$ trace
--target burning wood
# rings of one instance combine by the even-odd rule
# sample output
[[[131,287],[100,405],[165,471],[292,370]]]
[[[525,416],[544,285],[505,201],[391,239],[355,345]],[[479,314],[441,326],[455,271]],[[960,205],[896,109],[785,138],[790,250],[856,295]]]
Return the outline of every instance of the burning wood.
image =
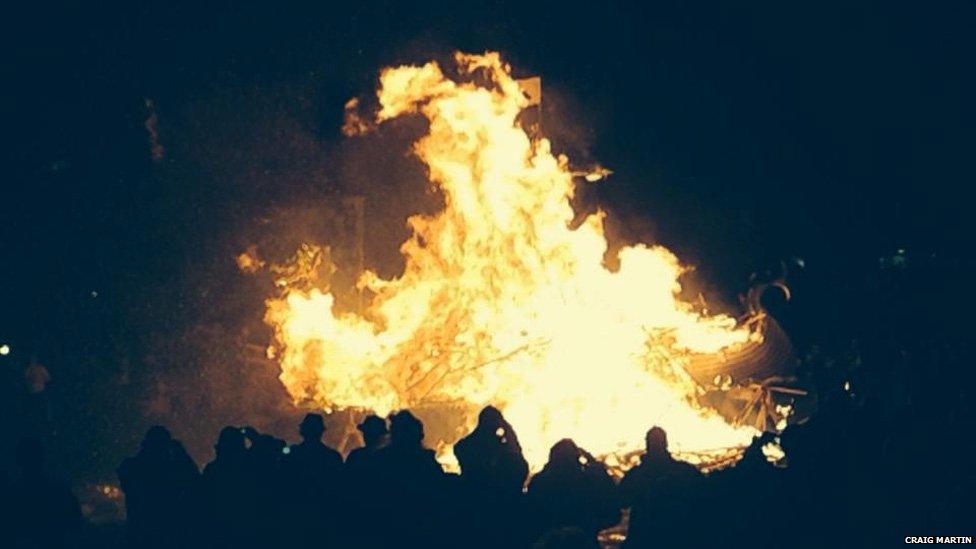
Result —
[[[565,156],[552,154],[547,138],[533,138],[518,124],[519,113],[531,103],[498,54],[470,55],[456,54],[460,80],[447,79],[437,63],[383,69],[378,92],[379,110],[373,117],[347,112],[349,135],[359,135],[402,115],[421,114],[429,123],[429,131],[414,144],[414,152],[427,167],[430,181],[444,194],[444,210],[433,216],[414,215],[407,221],[414,234],[400,246],[406,265],[402,276],[388,280],[364,271],[358,285],[370,299],[361,312],[337,310],[326,280],[308,285],[299,265],[277,270],[281,294],[269,299],[266,319],[275,329],[282,381],[294,397],[328,409],[345,408],[371,409],[382,415],[399,408],[441,402],[467,411],[462,423],[472,424],[476,411],[489,402],[500,408],[519,433],[531,468],[540,468],[553,441],[569,436],[598,455],[623,457],[641,448],[646,426],[656,424],[666,429],[677,452],[703,452],[746,445],[756,432],[751,426],[737,426],[698,402],[699,385],[685,370],[692,357],[714,354],[756,341],[757,334],[725,315],[708,315],[677,297],[684,268],[673,254],[661,246],[630,246],[619,251],[619,270],[611,271],[602,262],[607,248],[602,211],[571,230],[575,172]],[[587,171],[585,180],[597,180],[612,173],[603,168]]]

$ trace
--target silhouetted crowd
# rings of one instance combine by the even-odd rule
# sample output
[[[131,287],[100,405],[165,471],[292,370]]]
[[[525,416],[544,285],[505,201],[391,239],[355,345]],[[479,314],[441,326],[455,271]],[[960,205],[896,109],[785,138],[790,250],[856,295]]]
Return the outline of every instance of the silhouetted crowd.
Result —
[[[200,471],[180,442],[161,426],[149,428],[136,455],[126,459],[117,470],[127,509],[125,545],[138,548],[340,547],[597,548],[599,533],[622,522],[628,526],[624,548],[663,547],[712,547],[729,544],[762,547],[820,547],[830,543],[899,543],[903,536],[920,532],[967,535],[958,528],[972,524],[968,511],[973,477],[966,466],[948,458],[936,471],[936,452],[952,452],[951,440],[938,447],[939,438],[964,424],[950,422],[937,429],[919,413],[902,425],[879,422],[852,399],[824,402],[815,421],[789,427],[779,436],[767,433],[756,438],[736,465],[706,475],[669,453],[667,432],[654,426],[646,434],[646,451],[618,482],[605,465],[569,438],[553,444],[545,468],[531,476],[515,431],[496,408],[485,407],[474,430],[453,447],[461,474],[446,473],[424,442],[424,425],[409,411],[399,411],[386,419],[368,415],[358,427],[365,443],[346,457],[321,442],[326,428],[322,415],[308,414],[300,424],[301,443],[293,445],[249,427],[225,427],[219,432],[214,459]],[[67,486],[45,476],[42,445],[27,440],[18,449],[19,476],[2,481],[14,504],[4,516],[15,547],[72,547],[82,523],[78,505]],[[770,463],[763,448],[776,441],[786,450],[788,465]],[[963,445],[972,437],[957,435]]]

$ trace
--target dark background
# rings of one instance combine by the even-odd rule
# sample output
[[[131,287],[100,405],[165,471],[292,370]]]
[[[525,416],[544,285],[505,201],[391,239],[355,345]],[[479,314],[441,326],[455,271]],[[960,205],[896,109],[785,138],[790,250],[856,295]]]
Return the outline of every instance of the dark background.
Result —
[[[616,174],[584,192],[585,206],[602,205],[613,213],[615,238],[661,242],[697,268],[699,282],[732,304],[752,273],[784,259],[801,258],[806,268],[792,268],[801,327],[793,330],[798,340],[844,336],[874,322],[871,303],[863,298],[883,260],[899,254],[928,269],[917,286],[923,324],[936,317],[963,326],[973,227],[968,189],[973,180],[975,5],[969,2],[751,2],[746,6],[697,2],[495,3],[445,8],[393,1],[293,7],[271,2],[137,2],[120,5],[45,3],[4,13],[4,142],[0,213],[0,339],[15,351],[1,360],[5,397],[21,389],[21,372],[32,352],[52,371],[62,461],[79,474],[105,475],[135,444],[149,420],[171,419],[176,435],[211,439],[222,422],[249,421],[248,410],[271,414],[283,397],[272,372],[245,372],[232,345],[263,341],[266,332],[240,336],[242,325],[258,325],[268,289],[237,274],[233,259],[249,244],[281,235],[276,245],[288,250],[304,238],[328,240],[314,224],[316,206],[334,207],[349,190],[367,194],[372,223],[366,262],[392,274],[405,214],[386,203],[428,203],[408,172],[399,184],[381,180],[407,153],[372,143],[351,150],[340,135],[343,102],[374,90],[379,67],[465,51],[500,50],[520,74],[543,76],[546,127],[557,147],[581,162],[600,161]],[[155,112],[162,156],[154,161],[146,121]],[[156,400],[174,387],[202,388],[160,404]],[[255,394],[269,395],[262,405],[252,403]],[[364,155],[379,165],[366,170]]]

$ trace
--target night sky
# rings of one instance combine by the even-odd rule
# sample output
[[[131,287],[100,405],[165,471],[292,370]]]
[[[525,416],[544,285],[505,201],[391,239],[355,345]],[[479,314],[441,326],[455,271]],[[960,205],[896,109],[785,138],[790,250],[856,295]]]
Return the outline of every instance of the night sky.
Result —
[[[380,66],[444,57],[452,51],[500,50],[520,74],[543,76],[547,128],[557,146],[582,162],[598,161],[616,173],[584,194],[587,205],[601,204],[618,218],[620,238],[652,240],[670,246],[727,299],[742,290],[750,273],[783,258],[804,258],[814,294],[834,303],[856,301],[856,280],[900,247],[915,255],[966,261],[974,225],[967,191],[973,180],[976,6],[969,2],[829,2],[812,3],[750,2],[748,7],[694,2],[493,3],[436,10],[411,2],[379,2],[294,8],[268,2],[161,2],[71,6],[44,2],[4,16],[4,172],[0,206],[0,338],[15,350],[2,361],[8,384],[34,351],[77,402],[93,397],[87,384],[118,374],[111,361],[127,356],[140,387],[151,382],[150,348],[195,326],[236,326],[245,318],[259,321],[264,293],[240,281],[232,257],[260,234],[261,219],[327,201],[369,183],[350,181],[340,130],[344,100],[373,91]],[[383,263],[381,251],[398,243],[379,229],[368,258]],[[154,161],[146,120],[154,113],[163,156]],[[142,406],[115,400],[101,415],[138,413]],[[184,379],[195,380],[192,364],[180,371]]]

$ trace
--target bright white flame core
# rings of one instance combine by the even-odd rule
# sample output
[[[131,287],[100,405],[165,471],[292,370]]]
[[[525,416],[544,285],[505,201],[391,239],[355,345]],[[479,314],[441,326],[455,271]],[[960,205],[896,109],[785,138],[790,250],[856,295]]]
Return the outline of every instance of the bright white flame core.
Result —
[[[367,271],[359,283],[376,294],[364,315],[333,311],[334,295],[322,290],[285,289],[283,296],[268,301],[267,321],[276,329],[284,384],[296,399],[313,401],[326,408],[364,407],[380,413],[428,402],[464,403],[472,412],[489,403],[497,405],[513,424],[533,470],[544,464],[550,444],[569,436],[596,455],[617,455],[642,448],[644,431],[656,424],[667,430],[673,449],[686,452],[747,445],[755,432],[749,427],[732,427],[718,414],[697,404],[697,386],[683,369],[692,353],[714,353],[746,342],[751,334],[726,316],[704,316],[677,298],[682,269],[676,257],[663,247],[628,246],[619,253],[620,270],[612,272],[602,264],[607,247],[602,213],[591,216],[579,227],[571,231],[573,176],[566,158],[552,155],[547,139],[532,141],[516,120],[527,101],[498,54],[455,55],[461,74],[475,76],[482,85],[446,79],[436,63],[387,69],[382,72],[376,123],[415,112],[429,120],[429,132],[415,144],[415,153],[428,166],[430,179],[445,196],[445,209],[434,216],[412,216],[408,221],[414,235],[400,246],[406,262],[404,275],[387,281]]]

